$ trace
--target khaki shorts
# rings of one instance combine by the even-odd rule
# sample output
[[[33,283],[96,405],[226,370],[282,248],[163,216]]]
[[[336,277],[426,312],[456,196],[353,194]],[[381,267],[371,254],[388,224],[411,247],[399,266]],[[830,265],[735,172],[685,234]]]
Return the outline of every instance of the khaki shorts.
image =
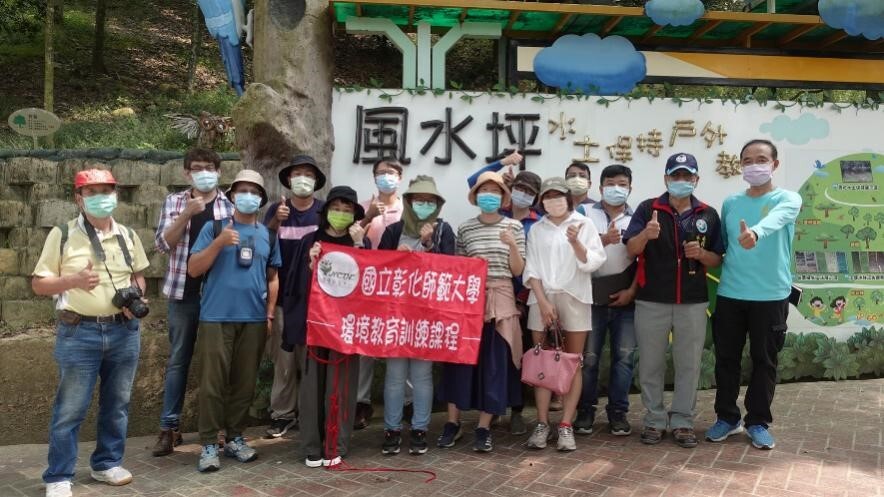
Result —
[[[591,329],[591,304],[586,304],[579,301],[567,293],[561,292],[551,294],[547,296],[548,300],[552,303],[556,310],[561,328],[565,331],[586,331]],[[539,304],[531,304],[529,308],[527,325],[529,330],[536,331],[544,331],[544,326]]]

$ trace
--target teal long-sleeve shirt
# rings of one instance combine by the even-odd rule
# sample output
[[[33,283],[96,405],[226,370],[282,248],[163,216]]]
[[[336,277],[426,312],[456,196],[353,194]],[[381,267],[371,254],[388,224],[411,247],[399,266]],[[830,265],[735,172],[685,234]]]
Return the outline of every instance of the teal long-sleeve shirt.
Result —
[[[718,294],[729,298],[752,301],[768,301],[783,300],[789,296],[792,283],[791,260],[795,223],[803,201],[798,193],[777,188],[759,197],[750,197],[744,192],[730,196],[724,201],[721,212],[723,239],[726,248]],[[738,241],[741,220],[745,220],[750,229],[758,235],[756,247],[748,250],[743,248]]]

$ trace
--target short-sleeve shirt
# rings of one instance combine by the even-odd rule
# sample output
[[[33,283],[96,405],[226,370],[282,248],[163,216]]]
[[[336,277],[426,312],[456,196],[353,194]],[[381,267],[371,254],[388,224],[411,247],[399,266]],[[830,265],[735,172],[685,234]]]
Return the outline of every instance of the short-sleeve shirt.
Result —
[[[190,218],[188,229],[188,251],[192,250],[198,236],[203,226],[213,220],[213,203],[207,203],[203,211]],[[185,278],[185,283],[182,298],[182,302],[199,304],[201,288],[204,276],[193,277],[188,274]]]
[[[317,231],[320,220],[320,214],[324,205],[324,201],[314,198],[313,204],[308,209],[301,211],[295,208],[290,200],[285,201],[290,210],[289,217],[277,227],[277,235],[281,252],[282,265],[279,274],[279,289],[285,288],[285,279],[293,263],[299,262],[294,260],[297,255],[302,239],[309,234]],[[275,215],[279,202],[270,205],[263,220],[266,226]]]
[[[384,232],[387,227],[400,221],[403,210],[402,196],[399,196],[393,206],[386,206],[384,213],[377,216],[366,226],[367,233],[367,237],[371,242],[371,247],[375,248],[379,247],[381,238]],[[361,203],[362,207],[367,211],[369,210],[371,199]]]
[[[456,250],[456,254],[471,257],[480,257],[488,261],[488,278],[512,278],[509,262],[510,248],[500,240],[500,234],[503,229],[511,229],[513,233],[520,255],[524,258],[526,254],[526,241],[524,229],[521,222],[505,217],[501,217],[500,221],[488,225],[477,218],[468,219],[458,227]]]
[[[247,267],[241,266],[238,261],[239,246],[225,246],[218,254],[206,275],[202,293],[200,322],[264,322],[266,318],[267,283],[266,272],[268,267],[280,268],[281,259],[278,241],[274,239],[273,258],[271,259],[271,248],[268,229],[263,224],[241,224],[234,221],[234,228],[239,234],[241,243],[251,240],[254,244],[252,263]],[[214,240],[214,230],[211,222],[203,227],[195,244],[191,251],[191,255],[199,253],[206,249]],[[223,220],[222,225],[226,227],[230,220]]]
[[[46,240],[40,257],[32,274],[36,277],[54,277],[74,275],[84,269],[91,260],[93,267],[93,271],[99,275],[99,285],[91,291],[75,288],[67,290],[58,295],[55,307],[60,310],[69,310],[85,316],[106,316],[120,313],[121,309],[113,306],[111,302],[115,292],[114,286],[120,289],[130,287],[133,272],[143,272],[149,265],[142,243],[136,233],[113,221],[110,232],[96,232],[105,253],[107,270],[94,253],[84,226],[84,221],[82,216],[68,223],[68,238],[62,250],[61,245],[62,233],[60,228],[56,227],[51,230]],[[117,234],[121,235],[132,258],[132,268],[128,266],[117,238]],[[108,272],[113,279],[112,285]]]

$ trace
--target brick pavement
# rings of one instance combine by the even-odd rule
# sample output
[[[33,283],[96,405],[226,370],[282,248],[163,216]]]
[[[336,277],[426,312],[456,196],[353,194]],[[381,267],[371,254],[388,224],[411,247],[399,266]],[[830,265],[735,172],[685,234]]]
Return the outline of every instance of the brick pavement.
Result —
[[[453,450],[431,449],[425,456],[380,456],[382,422],[377,414],[371,428],[355,434],[350,464],[357,467],[394,467],[433,470],[438,479],[424,484],[425,474],[409,473],[334,472],[306,468],[297,454],[296,432],[279,440],[253,440],[261,458],[246,465],[225,458],[220,472],[202,475],[194,469],[199,450],[194,433],[184,437],[188,443],[166,458],[151,458],[152,437],[130,438],[125,465],[136,476],[133,484],[114,488],[92,481],[88,475],[88,456],[94,444],[82,443],[74,488],[75,497],[122,496],[175,496],[198,497],[221,496],[422,496],[516,497],[653,496],[797,497],[814,496],[863,497],[884,495],[884,439],[884,378],[875,380],[786,384],[778,387],[774,408],[777,447],[772,451],[754,450],[741,434],[720,445],[702,442],[696,449],[680,449],[669,438],[655,447],[643,446],[638,439],[641,411],[638,395],[630,397],[635,410],[629,416],[635,431],[629,438],[607,435],[604,419],[596,423],[597,434],[578,438],[578,451],[558,454],[552,447],[542,451],[528,451],[523,437],[509,436],[504,423],[493,430],[495,452],[478,455],[471,450],[471,431],[476,419],[475,413],[466,415],[467,434]],[[0,446],[0,497],[44,495],[40,476],[45,464],[46,445]],[[700,392],[696,428],[703,431],[715,421],[712,406],[714,391]],[[435,413],[430,433],[434,440],[445,417]],[[253,428],[248,433],[257,438],[264,428]]]

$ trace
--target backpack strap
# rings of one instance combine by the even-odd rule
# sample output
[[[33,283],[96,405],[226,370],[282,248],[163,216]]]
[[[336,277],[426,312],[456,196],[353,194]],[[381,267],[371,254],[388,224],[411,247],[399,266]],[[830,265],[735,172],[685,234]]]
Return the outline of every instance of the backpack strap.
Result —
[[[61,232],[61,237],[59,247],[59,261],[63,257],[64,251],[65,246],[69,236],[69,226],[67,222],[57,225]]]
[[[222,227],[222,221],[218,219],[214,219],[213,222],[213,239],[217,238],[221,233],[223,228]]]

